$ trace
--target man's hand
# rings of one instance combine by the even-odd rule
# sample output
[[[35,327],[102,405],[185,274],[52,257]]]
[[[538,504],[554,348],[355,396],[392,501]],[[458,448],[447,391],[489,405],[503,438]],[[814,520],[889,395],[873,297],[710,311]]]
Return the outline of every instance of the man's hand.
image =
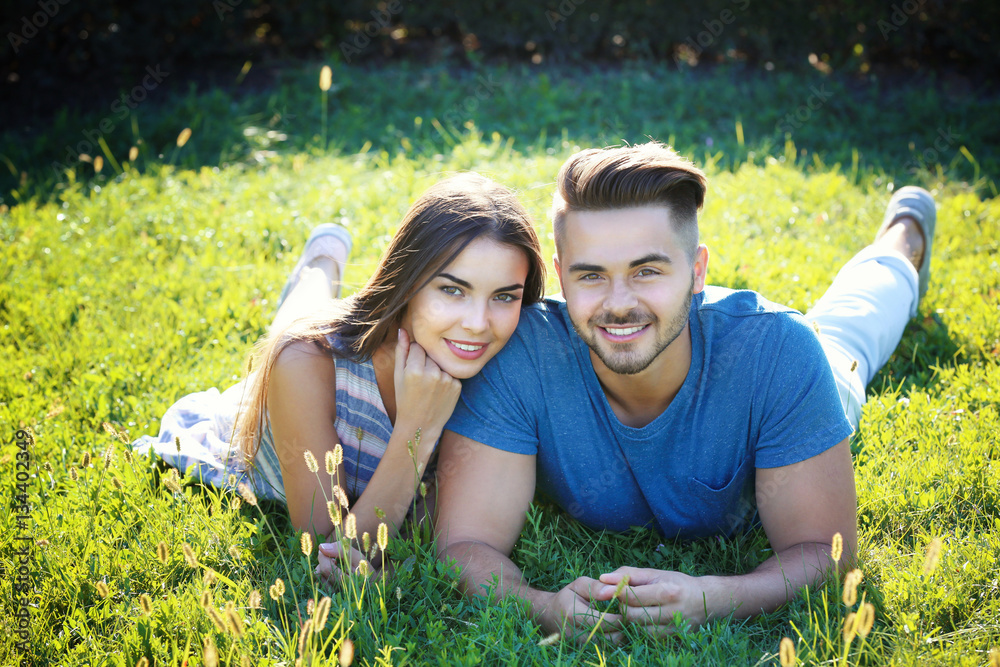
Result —
[[[655,637],[676,633],[675,615],[679,612],[682,618],[694,628],[701,627],[708,619],[704,585],[708,579],[694,577],[677,572],[625,566],[600,576],[600,588],[596,589],[595,600],[610,600],[617,595],[623,606],[623,621],[628,624],[641,626],[643,630]],[[627,578],[626,584],[621,584]]]
[[[597,592],[605,588],[600,581],[586,577],[580,577],[556,593],[536,591],[532,597],[532,609],[538,623],[547,634],[557,633],[574,640],[578,643],[584,643],[593,635],[602,635],[610,641],[617,643],[621,640],[622,619],[620,615],[601,612],[594,608],[591,603],[598,600]]]

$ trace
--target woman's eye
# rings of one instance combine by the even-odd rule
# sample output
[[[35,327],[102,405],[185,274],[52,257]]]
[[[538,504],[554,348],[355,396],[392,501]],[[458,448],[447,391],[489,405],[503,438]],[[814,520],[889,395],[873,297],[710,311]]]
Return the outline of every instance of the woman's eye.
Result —
[[[440,289],[447,294],[455,296],[459,296],[462,294],[461,289],[455,286],[445,286]]]

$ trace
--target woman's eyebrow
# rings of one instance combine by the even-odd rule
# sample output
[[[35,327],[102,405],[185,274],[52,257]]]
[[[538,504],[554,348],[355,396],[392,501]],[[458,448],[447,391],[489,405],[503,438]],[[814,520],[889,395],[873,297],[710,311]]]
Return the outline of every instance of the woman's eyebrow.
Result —
[[[441,277],[453,282],[467,289],[474,289],[472,284],[451,274],[443,272],[436,277]],[[520,283],[513,284],[495,289],[494,293],[513,291],[524,288],[524,285]]]
[[[438,273],[438,277],[442,277],[448,280],[456,283],[468,289],[472,289],[472,284],[453,275],[444,272]]]

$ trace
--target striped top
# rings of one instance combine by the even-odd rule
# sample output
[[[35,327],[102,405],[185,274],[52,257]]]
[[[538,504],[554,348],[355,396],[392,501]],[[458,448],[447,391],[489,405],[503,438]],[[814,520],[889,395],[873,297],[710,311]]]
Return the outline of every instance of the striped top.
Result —
[[[221,488],[232,488],[232,474],[237,482],[248,481],[259,497],[284,502],[285,496],[280,466],[269,424],[264,431],[254,465],[248,468],[231,443],[231,434],[247,384],[245,380],[220,393],[214,389],[185,396],[168,409],[161,421],[159,437],[143,436],[132,444],[136,452],[148,454],[155,451],[166,463],[211,485]],[[386,449],[392,430],[379,390],[372,360],[358,361],[334,356],[336,371],[336,431],[343,449],[346,478],[341,485],[352,503],[363,493]],[[336,341],[328,337],[330,343],[336,347]]]

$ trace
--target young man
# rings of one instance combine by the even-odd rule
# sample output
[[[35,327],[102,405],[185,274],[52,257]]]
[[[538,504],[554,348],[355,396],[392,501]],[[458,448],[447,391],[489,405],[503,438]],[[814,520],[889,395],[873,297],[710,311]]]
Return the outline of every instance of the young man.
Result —
[[[464,384],[462,397],[440,445],[438,543],[440,556],[457,560],[467,593],[482,594],[498,579],[498,594],[521,596],[545,631],[584,635],[594,626],[615,640],[625,623],[638,624],[654,635],[672,632],[675,611],[695,626],[721,616],[748,617],[780,606],[805,585],[819,581],[831,567],[830,546],[834,533],[842,534],[845,560],[855,551],[857,535],[855,486],[848,438],[857,425],[865,387],[895,347],[926,286],[935,213],[933,199],[923,190],[905,187],[893,198],[875,242],[842,269],[828,292],[806,317],[749,292],[706,287],[708,249],[698,243],[697,217],[707,184],[703,173],[666,146],[654,144],[581,152],[571,157],[559,172],[553,212],[557,254],[555,264],[565,301],[551,299],[525,310],[515,336],[480,375]],[[620,531],[647,525],[669,538],[729,534],[743,527],[756,511],[775,555],[747,575],[697,577],[628,565],[594,579],[583,576],[556,593],[532,588],[509,558],[537,486],[575,518],[594,528]],[[625,574],[630,580],[620,593],[624,614],[599,616],[591,603],[610,599]]]

